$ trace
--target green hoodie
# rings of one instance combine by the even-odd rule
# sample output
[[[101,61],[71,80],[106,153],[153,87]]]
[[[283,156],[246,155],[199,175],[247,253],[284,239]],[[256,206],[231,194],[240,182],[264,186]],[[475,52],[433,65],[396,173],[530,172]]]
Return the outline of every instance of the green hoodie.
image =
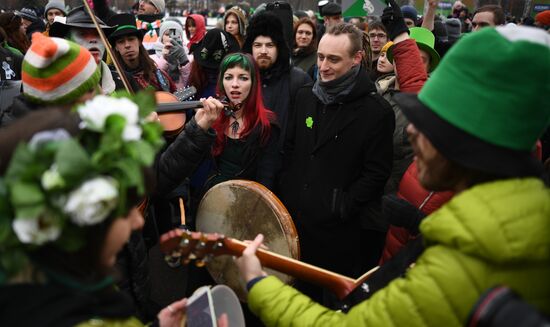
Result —
[[[463,192],[425,219],[420,227],[426,242],[426,250],[404,277],[397,279],[365,301],[356,306],[346,314],[330,310],[312,301],[292,288],[284,285],[274,277],[268,277],[255,284],[249,294],[249,307],[269,326],[464,326],[471,309],[484,291],[496,285],[507,285],[545,314],[550,314],[550,207],[550,191],[539,179],[529,178],[497,181],[479,185]]]

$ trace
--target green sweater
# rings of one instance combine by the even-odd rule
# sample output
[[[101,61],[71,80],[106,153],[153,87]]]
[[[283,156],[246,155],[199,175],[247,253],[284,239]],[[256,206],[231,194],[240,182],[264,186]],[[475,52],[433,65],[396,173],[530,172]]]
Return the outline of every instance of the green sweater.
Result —
[[[273,277],[265,278],[253,286],[249,294],[249,307],[269,326],[463,326],[474,304],[484,291],[496,285],[507,285],[517,292],[528,302],[534,305],[545,314],[550,314],[550,190],[539,180],[530,178],[497,181],[476,186],[461,193],[424,220],[420,227],[426,242],[426,249],[404,278],[397,279],[365,301],[357,305],[346,314],[330,310],[316,303]]]

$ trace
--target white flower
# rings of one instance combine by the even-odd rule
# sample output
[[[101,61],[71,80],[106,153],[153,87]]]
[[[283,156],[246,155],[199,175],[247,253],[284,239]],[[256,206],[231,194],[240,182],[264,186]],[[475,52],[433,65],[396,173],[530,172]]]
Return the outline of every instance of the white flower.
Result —
[[[97,131],[102,131],[104,128],[106,119],[113,114],[117,114],[125,118],[127,126],[130,125],[137,125],[139,120],[138,107],[134,102],[126,98],[115,98],[102,95],[99,95],[88,101],[83,105],[77,109],[81,119],[85,122],[85,127]]]
[[[42,187],[46,190],[50,190],[55,188],[62,187],[65,185],[65,181],[61,175],[60,175],[56,165],[54,163],[50,168],[43,173],[41,179],[41,183]]]
[[[129,141],[140,140],[142,132],[141,128],[137,125],[129,125],[127,124],[124,129],[122,137],[125,141]]]
[[[111,212],[117,206],[118,195],[117,184],[116,180],[110,177],[97,177],[83,183],[76,189],[71,192],[65,205],[63,211],[70,216],[72,222],[80,226],[93,225],[102,222]]]
[[[23,243],[41,245],[49,241],[53,241],[57,239],[61,233],[61,230],[59,226],[52,217],[43,215],[38,218],[16,218],[11,225],[19,240]]]

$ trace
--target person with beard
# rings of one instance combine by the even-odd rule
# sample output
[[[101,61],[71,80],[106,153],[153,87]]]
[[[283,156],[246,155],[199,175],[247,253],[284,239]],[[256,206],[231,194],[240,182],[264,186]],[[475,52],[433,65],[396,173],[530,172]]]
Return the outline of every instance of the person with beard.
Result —
[[[53,37],[66,38],[88,49],[94,58],[101,71],[101,86],[103,94],[111,94],[117,89],[124,89],[124,85],[116,72],[112,72],[108,66],[103,60],[105,52],[105,47],[89,14],[83,5],[69,12],[64,23],[61,21],[56,21],[50,26],[49,35]],[[99,25],[105,34],[109,34],[113,29],[96,17]]]
[[[317,58],[317,40],[315,24],[307,17],[304,17],[299,20],[294,29],[295,47],[292,54],[292,64],[307,73],[316,62]]]
[[[293,218],[300,238],[301,259],[306,262],[345,275],[358,277],[358,265],[360,261],[360,242],[362,235],[368,235],[373,240],[384,239],[385,233],[379,231],[385,226],[378,216],[370,214],[371,207],[379,204],[392,167],[392,139],[395,123],[394,113],[389,103],[376,93],[376,87],[369,78],[363,63],[363,32],[352,25],[343,23],[330,27],[319,43],[317,64],[319,68],[319,78],[311,88],[311,83],[302,87],[297,92],[293,115],[288,124],[284,150],[283,168],[280,178],[280,197]],[[333,306],[337,304],[318,288],[301,282],[299,288],[320,302],[326,296],[325,305]]]
[[[136,27],[134,17],[129,14],[118,14],[111,17],[108,24],[116,29],[108,37],[117,59],[125,71],[136,84],[134,90],[152,87],[158,91],[166,91],[172,93],[176,91],[176,87],[173,81],[166,72],[156,67],[155,63],[149,56],[147,51],[142,43],[144,32]]]
[[[245,42],[243,46],[243,52],[250,53],[253,57],[260,70],[262,89],[262,95],[265,106],[275,113],[281,129],[280,148],[282,148],[287,122],[291,115],[290,111],[295,101],[298,89],[312,80],[301,69],[290,66],[290,51],[283,34],[283,29],[281,21],[272,13],[264,11],[254,16],[251,20],[247,29]]]
[[[159,40],[159,30],[164,18],[165,4],[165,0],[140,0],[136,22],[139,30],[143,31],[142,44],[149,54],[155,54],[154,44]]]

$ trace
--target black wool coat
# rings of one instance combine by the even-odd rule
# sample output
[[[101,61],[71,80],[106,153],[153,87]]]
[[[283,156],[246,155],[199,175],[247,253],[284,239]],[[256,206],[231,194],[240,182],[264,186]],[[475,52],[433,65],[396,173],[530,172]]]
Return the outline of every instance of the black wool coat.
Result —
[[[358,239],[362,220],[370,221],[374,229],[378,223],[366,213],[369,205],[380,201],[384,187],[392,168],[392,138],[395,122],[393,111],[387,101],[376,93],[376,87],[362,69],[350,94],[339,103],[324,105],[313,93],[311,84],[303,87],[298,91],[292,117],[289,122],[285,144],[285,154],[279,194],[294,220],[299,233],[302,258],[306,261],[342,273],[351,274],[350,262],[344,257],[358,255]]]

